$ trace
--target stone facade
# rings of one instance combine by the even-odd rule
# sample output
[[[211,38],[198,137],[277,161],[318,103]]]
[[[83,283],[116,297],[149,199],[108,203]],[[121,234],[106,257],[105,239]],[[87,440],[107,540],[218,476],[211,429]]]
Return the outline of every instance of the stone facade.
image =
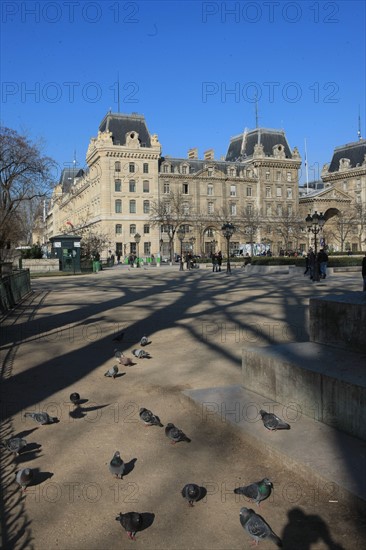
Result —
[[[151,206],[160,202],[173,193],[180,194],[184,211],[185,227],[189,232],[183,244],[185,249],[193,249],[194,253],[209,254],[212,250],[212,241],[216,241],[216,250],[226,250],[226,243],[220,231],[222,223],[227,219],[239,226],[244,211],[249,216],[255,212],[270,221],[289,213],[295,217],[298,212],[298,176],[301,160],[297,149],[291,150],[283,131],[260,129],[245,132],[231,139],[225,160],[215,160],[213,150],[206,151],[202,160],[198,159],[197,149],[190,149],[187,159],[164,157],[157,135],[149,133],[144,117],[137,114],[128,115],[108,113],[100,124],[97,137],[91,139],[86,155],[87,171],[75,170],[73,174],[64,174],[54,192],[47,218],[47,238],[83,226],[108,235],[109,245],[102,255],[118,252],[123,256],[137,252],[134,236],[138,232],[141,236],[139,256],[168,255],[169,239],[162,226],[151,221]],[[276,254],[283,245],[281,235],[277,235],[271,224],[256,229],[255,242],[267,242]],[[234,249],[241,243],[249,242],[249,237],[242,233],[233,237],[230,248]],[[179,252],[180,242],[175,238],[174,250]]]

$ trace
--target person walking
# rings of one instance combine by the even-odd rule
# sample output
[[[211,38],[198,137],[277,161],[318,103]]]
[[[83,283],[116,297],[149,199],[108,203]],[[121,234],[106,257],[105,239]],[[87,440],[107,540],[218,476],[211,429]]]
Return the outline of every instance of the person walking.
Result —
[[[217,255],[217,259],[218,271],[221,272],[222,258],[222,254],[220,250]]]
[[[320,276],[321,280],[326,278],[326,273],[328,260],[328,256],[324,249],[320,249],[319,253],[318,254],[318,259]]]
[[[212,258],[213,272],[217,272],[218,270],[218,260],[217,255],[216,253],[212,253]]]
[[[315,271],[315,255],[312,248],[310,246],[308,256],[309,260],[309,264],[310,278],[312,280],[314,279]]]
[[[365,255],[362,261],[362,268],[363,286],[363,291],[365,291],[366,293],[366,252]]]

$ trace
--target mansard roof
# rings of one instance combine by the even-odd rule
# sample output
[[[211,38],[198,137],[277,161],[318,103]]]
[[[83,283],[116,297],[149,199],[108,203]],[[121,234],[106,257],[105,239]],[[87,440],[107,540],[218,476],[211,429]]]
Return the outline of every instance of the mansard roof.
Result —
[[[198,159],[176,158],[167,156],[159,158],[159,171],[161,170],[161,166],[163,163],[167,163],[174,167],[178,167],[184,164],[189,166],[189,174],[196,174],[205,170],[210,166],[214,167],[215,171],[220,172],[226,174],[227,170],[230,165],[228,162],[222,160],[210,159]],[[237,170],[240,166],[232,164],[231,166]]]
[[[365,159],[366,151],[366,139],[361,139],[356,142],[352,142],[342,146],[336,147],[334,150],[333,156],[327,172],[335,172],[339,171],[340,164],[340,160],[343,158],[349,159],[350,163],[349,168],[354,168],[362,165]]]
[[[261,144],[263,147],[265,156],[273,157],[273,147],[276,145],[283,145],[285,153],[285,157],[291,159],[292,155],[284,131],[264,128],[258,128],[249,131],[247,130],[243,133],[231,139],[227,153],[226,158],[227,161],[241,161],[253,156],[255,144]]]
[[[82,177],[84,174],[84,170],[80,168],[74,167],[70,167],[72,168],[65,168],[62,170],[59,182],[59,185],[61,185],[63,194],[64,193],[68,193],[74,182],[74,179],[77,178]]]
[[[111,131],[114,145],[126,145],[126,134],[132,131],[137,132],[141,146],[147,147],[151,147],[151,143],[150,136],[144,116],[136,113],[128,114],[115,113],[109,112],[104,118],[100,124],[99,129],[100,132]]]

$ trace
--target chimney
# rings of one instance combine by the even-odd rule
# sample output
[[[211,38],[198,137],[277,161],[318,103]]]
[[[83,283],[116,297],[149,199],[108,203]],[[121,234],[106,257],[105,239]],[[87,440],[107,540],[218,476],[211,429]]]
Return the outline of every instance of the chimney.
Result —
[[[204,152],[204,160],[214,160],[214,149],[209,149]]]
[[[192,148],[188,150],[188,159],[198,159],[198,148]]]

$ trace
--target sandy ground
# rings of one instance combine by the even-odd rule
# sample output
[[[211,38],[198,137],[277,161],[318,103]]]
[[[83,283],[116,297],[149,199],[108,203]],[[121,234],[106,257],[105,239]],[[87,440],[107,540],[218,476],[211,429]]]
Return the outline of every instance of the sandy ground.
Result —
[[[251,277],[239,270],[230,275],[202,270],[186,273],[170,267],[137,271],[118,267],[98,274],[33,280],[33,295],[3,321],[1,403],[2,411],[1,439],[17,434],[25,437],[30,445],[18,458],[2,450],[1,483],[2,542],[4,548],[82,550],[143,548],[175,550],[198,549],[232,550],[250,548],[250,538],[240,525],[239,512],[242,506],[254,508],[283,540],[283,547],[292,550],[351,550],[366,547],[365,518],[355,501],[354,505],[339,500],[334,488],[321,483],[310,482],[252,447],[242,434],[220,417],[208,416],[182,394],[183,390],[240,383],[241,354],[243,346],[307,340],[307,306],[310,295],[361,289],[361,277],[354,274],[329,278],[326,283],[313,286],[307,278],[291,280],[287,276]],[[104,377],[106,370],[115,364],[113,349],[117,347],[129,355],[144,333],[152,339],[147,349],[152,359],[136,360],[134,367],[120,368],[120,375],[115,380]],[[138,418],[139,407],[146,407],[159,415],[163,424],[173,422],[191,438],[191,443],[170,444],[161,427],[146,428]],[[233,489],[268,476],[274,485],[273,495],[259,507],[232,493]],[[118,513],[128,511],[145,513],[146,528],[131,542],[115,518]],[[206,488],[207,495],[191,509],[179,493],[189,481]],[[23,494],[14,481],[16,471],[23,467],[32,467],[36,473],[34,484]],[[107,465],[117,449],[129,467],[123,480],[112,478]],[[60,421],[50,426],[37,426],[31,419],[23,417],[25,411],[46,411]],[[68,395],[76,390],[85,401],[74,416]],[[274,548],[273,542],[260,542],[260,549]],[[123,330],[125,334],[121,342],[112,341]]]

